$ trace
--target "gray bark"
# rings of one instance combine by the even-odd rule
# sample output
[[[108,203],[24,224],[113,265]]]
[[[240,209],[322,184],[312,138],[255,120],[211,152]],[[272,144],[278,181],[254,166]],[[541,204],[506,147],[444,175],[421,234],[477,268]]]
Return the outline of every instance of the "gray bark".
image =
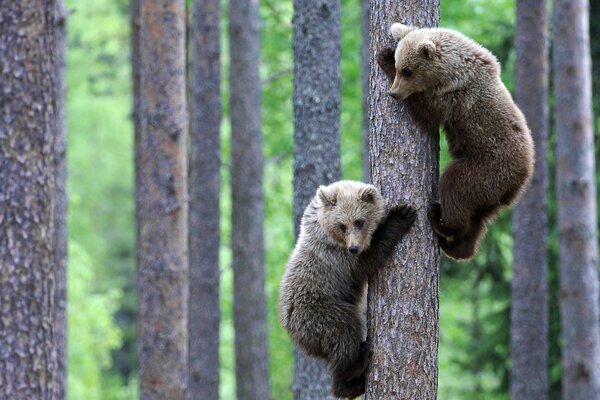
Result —
[[[589,2],[585,0],[554,0],[553,36],[554,40],[553,59],[556,135],[558,220],[560,248],[560,299],[562,339],[562,381],[563,399],[584,400],[600,399],[600,342],[599,323],[598,262],[595,171],[592,106],[591,99],[591,71],[589,29]]]
[[[190,196],[189,212],[190,290],[188,331],[189,335],[189,382],[188,399],[209,400],[219,398],[219,332],[220,314],[219,291],[219,275],[220,212],[219,208],[221,151],[220,144],[221,101],[220,92],[220,0],[196,0],[193,5],[191,32],[191,42],[192,58],[189,85],[191,91],[189,188]]]
[[[370,0],[361,0],[361,75],[362,97],[362,121],[361,144],[362,179],[366,182],[370,181],[369,139],[369,90],[370,68]]]
[[[389,32],[390,25],[396,21],[416,26],[435,26],[439,20],[439,4],[437,0],[415,1],[371,0],[371,55],[370,121],[371,125],[370,152],[372,181],[383,193],[388,204],[409,203],[418,210],[418,220],[398,247],[394,258],[369,284],[368,309],[368,336],[372,346],[373,354],[367,377],[366,399],[436,399],[438,370],[438,300],[439,248],[426,215],[429,206],[436,198],[438,179],[439,136],[437,129],[419,127],[414,123],[403,104],[387,96],[390,84],[383,72],[376,64],[376,52],[385,47],[395,46]]]
[[[530,187],[513,210],[512,218],[514,239],[511,317],[511,355],[512,365],[510,390],[512,400],[547,400],[549,391],[548,372],[549,363],[548,354],[548,294],[547,271],[548,267],[547,252],[548,220],[547,212],[548,170],[547,162],[548,112],[547,102],[548,94],[548,56],[546,0],[518,0],[515,39],[516,58],[515,93],[516,101],[526,118],[534,140],[536,164]]]
[[[323,0],[317,4],[310,0],[294,0],[293,37],[294,65],[294,198],[293,202],[295,229],[295,236],[298,236],[302,214],[319,187],[339,180],[341,176],[339,141],[339,127],[341,96],[341,76],[340,57],[341,53],[340,24],[340,0]],[[331,381],[324,362],[305,355],[301,349],[296,348],[293,390],[295,400],[331,399]]]
[[[136,192],[138,279],[138,338],[140,393],[141,399],[185,399],[188,369],[187,313],[188,291],[187,224],[187,160],[186,156],[187,134],[185,44],[186,20],[184,0],[140,0],[139,53],[139,99],[138,132],[136,136]]]
[[[237,396],[238,400],[270,399],[268,360],[265,279],[263,224],[264,216],[262,186],[263,165],[261,115],[261,87],[259,74],[260,58],[260,35],[259,0],[231,0],[229,6],[230,88],[231,144],[232,240],[234,283],[234,314]]]
[[[67,23],[68,11],[64,0],[57,0],[54,18],[55,49],[56,110],[55,145],[54,155],[55,159],[55,192],[54,215],[54,250],[56,282],[55,298],[56,318],[55,338],[57,353],[57,398],[62,399],[67,399],[67,367],[68,363],[67,344],[67,272],[68,250],[67,221],[68,196],[67,191],[67,162],[66,157],[67,141],[66,112],[66,77]]]
[[[54,150],[56,123],[56,68],[54,60],[55,48],[55,1],[22,0],[4,3],[0,10],[0,79],[2,86],[0,102],[0,235],[0,399],[54,399],[58,398],[56,339],[54,335],[56,314],[55,303],[55,261],[53,252],[55,179]]]

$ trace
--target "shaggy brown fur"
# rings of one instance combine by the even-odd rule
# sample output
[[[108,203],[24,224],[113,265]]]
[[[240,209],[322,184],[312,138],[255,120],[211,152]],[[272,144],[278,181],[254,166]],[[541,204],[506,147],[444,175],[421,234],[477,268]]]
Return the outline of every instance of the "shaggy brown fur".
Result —
[[[391,30],[392,36],[399,41],[396,50],[384,49],[378,54],[378,63],[393,83],[389,93],[394,98],[405,101],[418,123],[444,127],[453,161],[446,169],[441,179],[439,189],[439,203],[432,205],[429,215],[434,229],[439,237],[440,245],[447,255],[456,259],[470,259],[476,254],[479,242],[486,232],[486,224],[492,221],[502,208],[513,205],[528,183],[533,172],[534,158],[533,142],[524,117],[500,79],[500,67],[495,57],[487,50],[458,32],[443,28],[420,29],[393,23]]]
[[[287,265],[280,287],[279,310],[281,323],[293,339],[308,355],[326,358],[333,382],[333,394],[337,397],[357,397],[365,391],[365,370],[370,356],[368,347],[365,342],[366,328],[363,311],[365,286],[368,280],[385,262],[401,238],[411,228],[417,213],[409,206],[393,207],[385,217],[383,197],[374,186],[358,182],[340,181],[326,187],[322,186],[304,212],[299,238]]]

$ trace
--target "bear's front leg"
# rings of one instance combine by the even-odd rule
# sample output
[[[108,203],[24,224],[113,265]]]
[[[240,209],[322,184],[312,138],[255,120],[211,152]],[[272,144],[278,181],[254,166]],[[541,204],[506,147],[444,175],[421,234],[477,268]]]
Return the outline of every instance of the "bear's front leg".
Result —
[[[393,82],[395,78],[396,73],[395,64],[395,53],[393,49],[389,48],[385,48],[379,51],[377,56],[377,60],[378,64],[383,71],[391,82]]]
[[[416,219],[416,210],[407,205],[402,205],[391,208],[386,218],[379,226],[373,235],[370,247],[359,256],[358,272],[366,274],[362,277],[366,280],[371,275],[389,259],[393,252],[396,246],[402,238],[410,229]]]

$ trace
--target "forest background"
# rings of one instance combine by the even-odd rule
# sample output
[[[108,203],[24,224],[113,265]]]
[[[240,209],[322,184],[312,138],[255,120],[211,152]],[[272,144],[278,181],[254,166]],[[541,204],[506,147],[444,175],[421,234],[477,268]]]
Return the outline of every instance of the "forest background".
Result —
[[[68,315],[69,399],[137,399],[136,301],[132,98],[130,61],[129,2],[125,0],[69,0],[67,85],[69,229]],[[512,265],[512,240],[510,216],[507,212],[492,226],[477,258],[470,263],[458,263],[441,258],[440,307],[439,399],[508,399],[510,303],[510,284]],[[292,192],[293,121],[292,1],[262,0],[261,71],[263,102],[265,228],[268,322],[271,388],[274,399],[290,399],[293,362],[291,343],[277,321],[276,304],[280,276],[293,245]],[[221,275],[221,399],[235,399],[235,377],[230,232],[229,145],[227,19],[227,2],[222,2],[222,91],[224,111],[222,120]],[[341,141],[343,178],[361,180],[361,136],[362,124],[360,0],[342,0],[342,94]],[[440,25],[460,30],[490,49],[502,63],[504,84],[513,91],[515,2],[508,0],[442,0]],[[551,398],[560,399],[560,373],[558,290],[558,251],[553,151],[549,155],[551,178],[549,194],[550,236],[549,241]],[[591,1],[590,22],[594,87],[595,133],[600,132],[600,2]],[[449,159],[442,139],[442,168]],[[555,145],[554,129],[550,130],[550,149]]]

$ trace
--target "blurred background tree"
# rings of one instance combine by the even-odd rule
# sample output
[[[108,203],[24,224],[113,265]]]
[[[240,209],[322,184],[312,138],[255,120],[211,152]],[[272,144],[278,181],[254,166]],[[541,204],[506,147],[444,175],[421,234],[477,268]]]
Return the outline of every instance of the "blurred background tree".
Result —
[[[136,301],[133,195],[133,132],[129,45],[129,0],[66,1],[71,12],[69,23],[67,81],[69,232],[69,399],[137,399],[136,327],[135,323]],[[512,274],[512,242],[510,214],[506,213],[493,225],[476,259],[470,265],[442,259],[440,290],[440,331],[439,400],[509,399],[509,371],[510,281]],[[286,333],[280,328],[275,307],[280,276],[293,245],[292,200],[293,120],[292,0],[261,0],[261,63],[264,172],[263,185],[265,214],[266,282],[271,394],[274,399],[292,399],[293,351]],[[341,16],[342,50],[342,102],[340,123],[342,174],[346,179],[361,179],[361,60],[361,0],[342,0]],[[441,2],[441,25],[465,32],[494,52],[503,66],[503,81],[513,90],[515,2],[511,0],[445,0]],[[235,375],[232,309],[231,232],[229,218],[221,218],[220,266],[221,270],[221,400],[235,399]],[[549,263],[550,399],[560,399],[560,369],[558,294],[558,251],[554,173],[550,173],[548,259]],[[222,93],[224,106],[222,123],[221,214],[230,216],[230,131],[228,103],[228,57],[222,57]],[[600,132],[600,12],[600,2],[591,1],[590,22],[594,87],[595,133]],[[222,12],[222,54],[228,53],[226,12]],[[442,168],[448,158],[442,139]],[[555,159],[549,156],[549,171],[555,171]],[[551,150],[556,142],[552,128],[549,139]]]

